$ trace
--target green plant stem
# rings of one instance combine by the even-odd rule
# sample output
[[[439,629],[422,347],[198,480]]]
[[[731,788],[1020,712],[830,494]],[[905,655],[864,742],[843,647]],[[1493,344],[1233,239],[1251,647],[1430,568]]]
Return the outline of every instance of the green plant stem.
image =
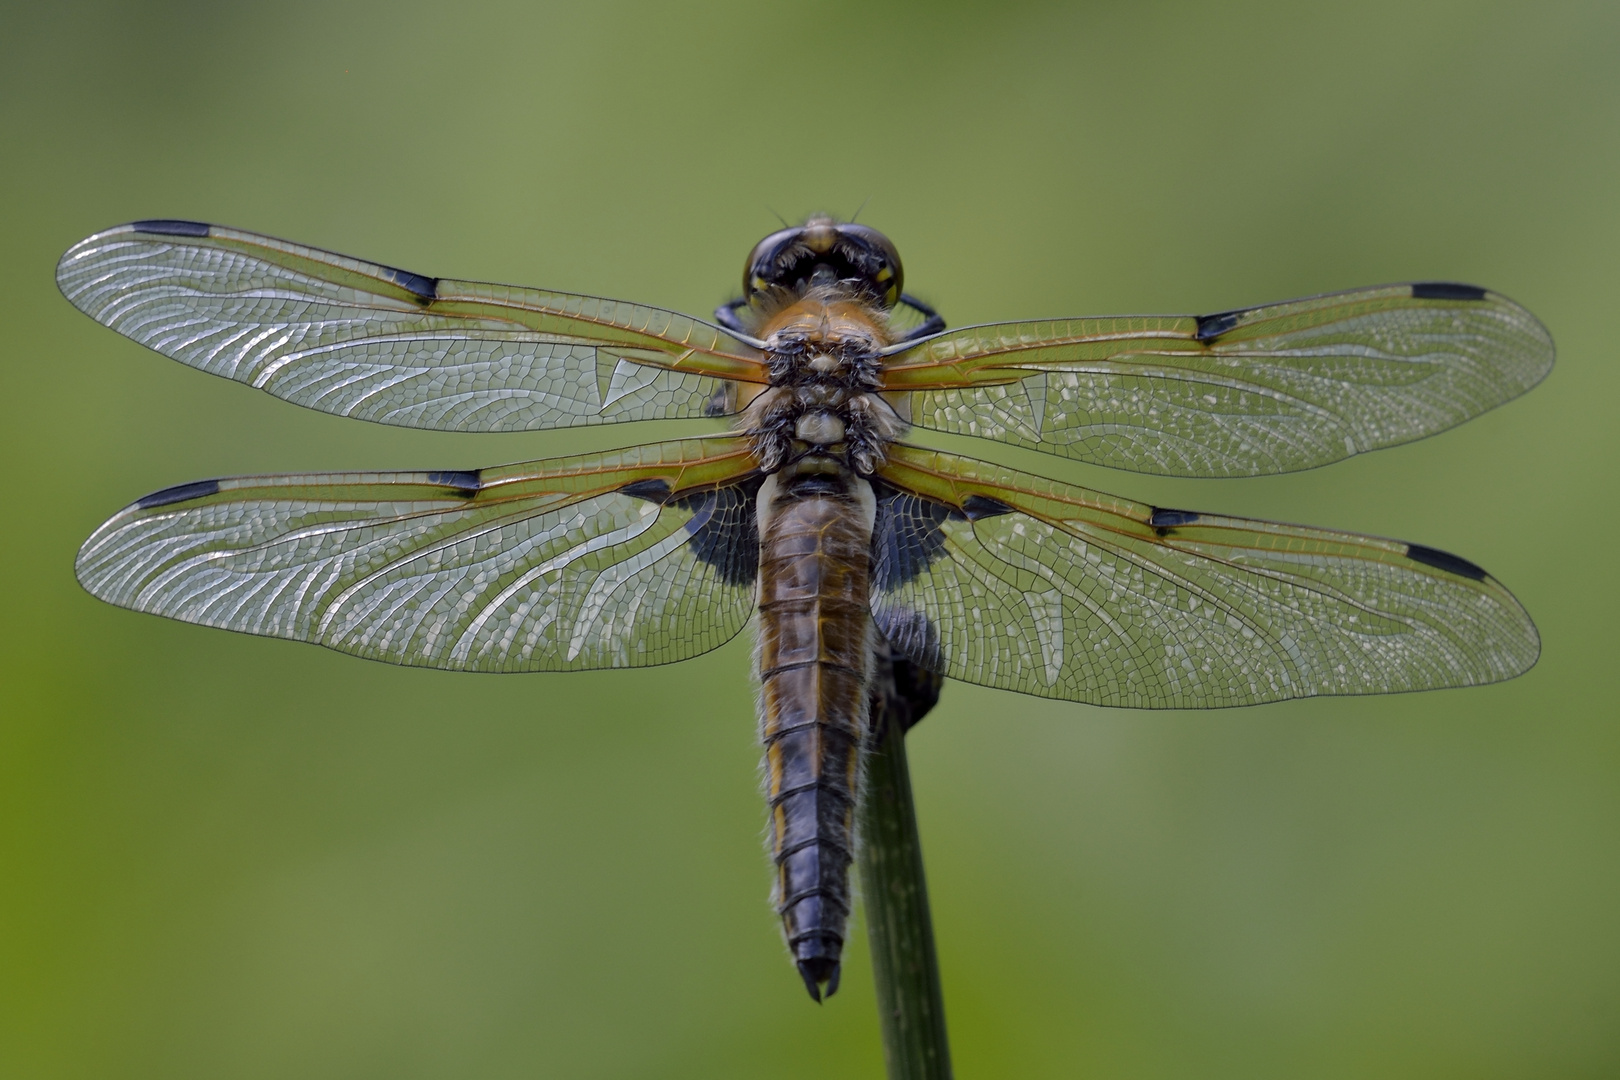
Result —
[[[859,808],[859,866],[888,1080],[948,1080],[952,1076],[939,973],[905,745],[904,731],[931,707],[938,694],[939,680],[880,648],[873,689],[864,788]]]

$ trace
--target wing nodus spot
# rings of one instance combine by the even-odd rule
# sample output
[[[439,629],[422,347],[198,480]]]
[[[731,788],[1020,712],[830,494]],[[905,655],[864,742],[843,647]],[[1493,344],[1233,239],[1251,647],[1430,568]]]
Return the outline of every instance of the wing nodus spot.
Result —
[[[140,232],[158,235],[197,237],[209,237],[211,226],[205,223],[178,219],[145,219],[131,223],[130,227]]]
[[[437,279],[396,268],[384,266],[389,280],[410,292],[424,305],[432,303],[437,297]]]
[[[203,497],[217,493],[221,488],[218,480],[205,480],[170,487],[157,491],[138,500],[136,506],[142,509],[150,509]]]
[[[1195,523],[1200,519],[1200,513],[1182,510],[1154,508],[1148,523],[1156,529],[1168,529]]]
[[[964,499],[961,508],[963,514],[972,522],[980,519],[1009,513],[1013,511],[1012,506],[998,499],[982,495],[974,494]]]
[[[1411,296],[1416,299],[1479,301],[1486,299],[1486,290],[1480,287],[1465,284],[1446,282],[1422,282],[1411,284]]]
[[[1245,311],[1237,310],[1196,317],[1196,339],[1201,342],[1207,342],[1217,338],[1235,327]]]
[[[1406,556],[1413,561],[1473,580],[1484,580],[1487,576],[1486,571],[1472,562],[1447,552],[1417,544],[1407,544]]]
[[[451,488],[459,495],[469,498],[477,494],[481,486],[480,471],[449,471],[433,472],[428,474],[428,482]]]
[[[632,482],[620,488],[620,492],[635,498],[641,499],[662,505],[667,502],[671,494],[671,487],[665,480],[656,478]]]

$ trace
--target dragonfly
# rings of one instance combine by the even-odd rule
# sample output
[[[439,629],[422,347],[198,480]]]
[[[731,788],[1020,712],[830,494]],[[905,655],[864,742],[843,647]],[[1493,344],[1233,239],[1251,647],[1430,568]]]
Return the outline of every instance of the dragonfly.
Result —
[[[325,413],[414,428],[498,433],[670,419],[727,418],[724,433],[487,468],[251,476],[190,482],[151,493],[111,517],[82,544],[75,573],[88,592],[115,605],[207,626],[303,641],[394,664],[494,673],[629,668],[677,662],[720,647],[753,623],[775,907],[792,960],[814,1000],[836,991],[851,896],[848,878],[875,667],[887,656],[925,675],[1097,706],[1204,709],[1321,695],[1390,693],[1495,683],[1530,669],[1541,647],[1534,623],[1506,587],[1470,560],[1418,543],[1150,505],[906,441],[913,429],[967,436],[1123,470],[1185,478],[1253,476],[1305,469],[1438,433],[1522,394],[1548,374],[1555,352],[1548,330],[1522,306],[1487,289],[1444,281],[1386,285],[1207,315],[1066,318],[949,328],[935,309],[906,292],[897,248],[877,229],[818,216],[766,236],[746,259],[742,293],[704,320],[651,306],[569,293],[432,277],[240,230],[184,220],[143,220],[89,236],[62,256],[56,278],[67,300],[100,323],[175,360]]]

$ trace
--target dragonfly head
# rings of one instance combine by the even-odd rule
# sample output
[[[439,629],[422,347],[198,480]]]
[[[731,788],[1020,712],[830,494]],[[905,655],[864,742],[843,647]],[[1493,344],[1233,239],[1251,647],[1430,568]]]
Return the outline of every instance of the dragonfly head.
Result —
[[[778,289],[797,291],[811,285],[841,285],[886,308],[892,308],[901,297],[903,274],[900,258],[892,242],[877,230],[864,225],[841,223],[823,214],[810,217],[804,225],[780,230],[761,240],[749,255],[744,272],[744,296],[749,301]]]

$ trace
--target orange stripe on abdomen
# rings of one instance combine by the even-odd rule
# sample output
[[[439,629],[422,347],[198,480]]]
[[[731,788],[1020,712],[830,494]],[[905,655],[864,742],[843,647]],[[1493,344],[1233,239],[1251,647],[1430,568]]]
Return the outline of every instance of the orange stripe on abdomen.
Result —
[[[765,751],[772,854],[777,867],[776,898],[788,944],[813,996],[823,981],[834,991],[850,902],[848,870],[852,858],[860,750],[866,721],[871,642],[868,588],[871,519],[869,489],[859,479],[799,478],[767,483],[761,492],[760,621],[757,664],[761,679],[761,727]]]

